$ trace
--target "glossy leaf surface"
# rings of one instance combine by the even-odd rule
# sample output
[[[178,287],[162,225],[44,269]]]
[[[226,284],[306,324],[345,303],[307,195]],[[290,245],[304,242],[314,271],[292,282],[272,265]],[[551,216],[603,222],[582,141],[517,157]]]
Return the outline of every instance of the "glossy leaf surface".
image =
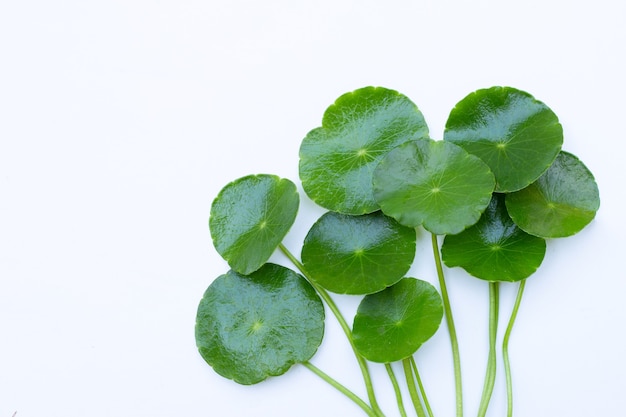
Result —
[[[224,187],[212,203],[209,225],[214,245],[219,254],[227,261],[232,269],[243,274],[248,274],[256,270],[267,261],[288,232],[294,221],[298,210],[299,200],[296,187],[291,181],[272,175],[262,175],[247,176],[234,181]]]
[[[557,117],[550,108],[527,93],[510,87],[494,87],[473,92],[459,102],[451,112],[447,121],[443,140],[452,142],[462,147],[472,154],[479,156],[492,170],[497,181],[496,192],[512,192],[523,188],[536,180],[551,165],[561,148],[563,140],[562,128]]]
[[[307,195],[319,205],[333,211],[358,215],[378,210],[378,206],[373,198],[371,182],[373,170],[382,156],[398,145],[409,140],[428,136],[428,129],[423,117],[417,106],[406,97],[395,91],[379,87],[366,87],[341,96],[326,111],[323,117],[322,126],[309,132],[301,144],[299,169],[301,182]]]
[[[473,276],[489,281],[518,281],[526,278],[536,271],[545,256],[546,244],[544,239],[530,235],[518,228],[507,213],[503,194],[494,194],[490,204],[477,224],[456,235],[446,235],[442,247],[442,258],[445,264],[450,267],[460,266]]]
[[[231,271],[217,278],[208,288],[198,307],[196,326],[196,343],[202,357],[219,374],[241,384],[255,384],[269,377],[283,374],[294,364],[309,360],[314,354],[322,341],[324,329],[324,307],[315,291],[305,279],[289,269],[273,264],[267,264],[247,277]]]
[[[409,357],[426,341],[435,334],[440,325],[443,315],[443,306],[441,297],[435,288],[427,282],[411,278],[407,278],[380,292],[365,296],[359,306],[354,320],[353,331],[354,342],[357,349],[366,359],[381,363],[389,363]]]
[[[302,251],[302,261],[311,278],[329,291],[347,294],[367,294],[379,291],[400,280],[409,269],[414,258],[416,246],[416,234],[414,229],[403,226],[379,212],[358,216],[353,216],[331,212],[324,214],[312,227],[305,239]]]
[[[411,227],[422,226],[434,234],[455,234],[475,223],[489,203],[495,185],[494,178],[488,167],[477,157],[469,154],[461,148],[448,142],[423,139],[405,143],[388,153],[382,160],[374,172],[373,180],[374,194],[384,213],[394,218],[404,225]]]
[[[506,202],[509,213],[517,225],[530,234],[547,238],[566,237],[578,232],[591,222],[600,206],[599,190],[592,174],[582,162],[575,156],[566,152],[561,152],[551,167],[537,181],[526,188],[518,192],[507,195]]]

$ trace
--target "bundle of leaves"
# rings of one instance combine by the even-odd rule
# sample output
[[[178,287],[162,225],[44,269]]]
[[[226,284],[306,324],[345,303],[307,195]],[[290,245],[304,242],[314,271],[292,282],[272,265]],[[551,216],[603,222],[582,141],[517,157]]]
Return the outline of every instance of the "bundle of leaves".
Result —
[[[301,363],[349,397],[369,416],[384,416],[375,398],[367,361],[385,364],[397,394],[399,411],[406,415],[391,363],[401,361],[417,416],[433,415],[412,356],[438,329],[444,316],[447,320],[455,367],[457,416],[461,416],[463,407],[458,344],[440,259],[449,267],[461,267],[474,277],[490,282],[490,353],[479,415],[485,415],[495,380],[495,331],[498,322],[498,282],[520,282],[518,297],[504,341],[509,401],[508,415],[512,415],[511,385],[507,345],[526,280],[543,263],[547,239],[573,235],[590,223],[599,207],[599,190],[591,173],[577,157],[562,150],[563,130],[553,110],[529,94],[510,87],[495,87],[479,90],[462,99],[451,112],[441,141],[432,140],[422,113],[412,101],[396,91],[378,87],[366,87],[340,96],[324,113],[321,126],[311,130],[301,142],[298,168],[303,190],[310,199],[327,210],[307,232],[299,260],[281,243],[296,219],[300,200],[295,183],[271,174],[249,175],[227,184],[212,202],[209,224],[214,246],[232,269],[212,282],[197,308],[196,339],[199,352],[218,374],[242,384],[253,384],[284,373],[294,364]],[[341,325],[354,352],[368,391],[367,403],[309,362],[323,341],[325,302]],[[427,281],[407,276],[415,259],[417,227],[430,231],[441,293]],[[363,297],[350,327],[329,292]],[[287,255],[297,271],[267,262],[277,248]],[[444,236],[440,257],[437,236]]]

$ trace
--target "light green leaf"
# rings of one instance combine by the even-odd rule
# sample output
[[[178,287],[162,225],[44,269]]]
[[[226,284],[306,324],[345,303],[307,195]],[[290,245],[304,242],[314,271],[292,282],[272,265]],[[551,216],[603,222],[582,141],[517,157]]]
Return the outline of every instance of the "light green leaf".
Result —
[[[281,242],[294,222],[299,207],[299,197],[295,186],[291,181],[272,175],[263,174],[247,176],[234,181],[224,187],[213,202],[209,222],[210,230],[214,245],[217,251],[229,264],[232,269],[243,274],[248,274],[256,270],[266,262]]]
[[[487,166],[479,158],[469,154],[461,148],[448,142],[423,139],[405,143],[389,152],[381,161],[374,172],[373,181],[374,195],[383,212],[407,227],[417,227],[421,225],[430,232],[437,234],[451,234],[458,233],[478,220],[482,212],[489,203],[495,185],[493,175]]]
[[[255,384],[269,377],[284,374],[293,364],[308,361],[315,353],[322,341],[324,330],[324,311],[323,304],[313,288],[303,277],[284,267],[272,264],[267,264],[247,277],[232,270],[216,279],[208,288],[198,307],[195,333],[197,346],[202,357],[219,374],[241,384]]]
[[[477,224],[456,235],[447,235],[442,246],[442,258],[446,265],[450,267],[460,266],[473,276],[489,281],[518,281],[529,277],[540,265],[544,257],[546,249],[546,244],[544,239],[527,234],[516,226],[507,213],[503,194],[494,194],[490,204]]]
[[[471,153],[479,157],[490,167],[496,178],[496,192],[511,192],[524,188],[536,180],[551,165],[561,148],[563,140],[562,128],[557,117],[550,108],[527,93],[510,87],[492,87],[471,93],[457,104],[450,114],[446,124],[444,140],[455,143]]]
[[[367,294],[379,291],[400,280],[409,269],[415,256],[416,234],[414,229],[405,227],[379,212],[358,216],[352,216],[331,212],[327,212],[312,227],[305,239],[302,254],[303,263],[311,278],[329,291],[348,294]]]
[[[577,157],[567,152],[561,152],[551,167],[534,183],[520,191],[507,195],[506,205],[510,215],[517,225],[528,233],[547,238],[566,237],[577,233],[593,220],[600,205],[599,191],[593,175]]]
[[[300,148],[299,172],[304,190],[311,199],[321,206],[333,211],[355,215],[373,212],[380,209],[373,198],[371,180],[373,170],[382,156],[398,145],[409,140],[428,136],[428,129],[423,117],[417,106],[406,97],[395,91],[379,87],[367,87],[342,95],[326,110],[322,122],[322,126],[311,131],[304,139]]]
[[[435,334],[440,325],[443,315],[443,305],[441,297],[435,288],[427,282],[411,278],[405,278],[394,285],[380,292],[365,296],[359,306],[354,320],[353,329],[354,342],[357,349],[365,358],[374,362],[389,363],[407,358],[417,351],[422,344]]]

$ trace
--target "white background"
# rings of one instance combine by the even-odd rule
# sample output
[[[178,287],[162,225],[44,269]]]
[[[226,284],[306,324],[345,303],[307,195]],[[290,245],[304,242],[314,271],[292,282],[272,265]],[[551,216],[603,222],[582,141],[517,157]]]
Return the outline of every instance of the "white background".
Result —
[[[358,416],[362,411],[299,365],[283,376],[252,387],[238,385],[215,374],[196,352],[194,337],[195,308],[208,284],[228,268],[212,247],[207,225],[211,201],[226,182],[251,173],[273,173],[299,183],[297,171],[299,141],[319,123],[324,110],[341,94],[370,84],[395,89],[410,97],[424,113],[433,138],[440,140],[449,110],[465,95],[480,88],[506,84],[529,92],[555,110],[565,129],[565,149],[579,156],[597,177],[603,203],[593,223],[577,236],[549,242],[545,262],[530,280],[511,342],[516,417],[624,416],[626,379],[624,243],[624,128],[626,8],[621,0],[569,1],[529,0],[520,1],[454,0],[377,1],[179,0],[37,1],[20,0],[0,4],[0,417],[18,417],[303,416]],[[447,274],[462,352],[466,415],[475,415],[482,386],[487,348],[487,285],[451,269]],[[444,327],[416,356],[436,416],[453,416],[454,398],[449,338]],[[345,340],[329,316],[325,341],[312,362],[363,395],[359,372]],[[285,242],[296,255],[309,226],[321,212],[301,192],[300,216]],[[413,276],[436,282],[428,238],[422,235]],[[380,400],[390,416],[397,416],[386,373],[378,366],[372,367]],[[489,417],[504,416],[504,378],[499,374]],[[507,320],[516,288],[505,285],[502,294],[502,321]],[[347,317],[351,317],[357,299],[336,297]]]

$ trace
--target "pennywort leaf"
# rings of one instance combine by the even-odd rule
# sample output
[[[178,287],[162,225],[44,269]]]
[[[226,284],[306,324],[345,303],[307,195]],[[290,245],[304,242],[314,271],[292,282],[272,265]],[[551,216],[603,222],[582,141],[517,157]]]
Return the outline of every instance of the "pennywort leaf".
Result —
[[[440,325],[443,315],[443,308],[441,296],[432,285],[424,281],[406,277],[394,285],[380,292],[365,296],[358,308],[354,321],[353,329],[354,343],[360,353],[369,360],[382,363],[389,363],[409,357],[426,341],[436,332]]]
[[[497,183],[496,192],[511,192],[524,188],[536,180],[552,163],[561,149],[563,138],[562,128],[557,117],[550,108],[527,93],[510,87],[492,87],[471,93],[458,103],[451,112],[447,121],[443,139],[454,143],[480,158],[493,170]]]
[[[307,195],[319,205],[333,211],[355,215],[369,213],[380,209],[372,194],[371,178],[373,169],[387,152],[400,144],[410,140],[428,136],[428,128],[421,113],[415,104],[403,95],[395,91],[379,87],[367,87],[342,95],[324,113],[322,126],[309,132],[301,143],[299,170],[303,188]]]
[[[198,307],[196,323],[196,343],[202,357],[219,374],[241,384],[255,384],[269,377],[284,374],[293,364],[308,361],[314,354],[322,341],[324,329],[324,311],[323,304],[313,288],[303,277],[284,267],[272,264],[267,264],[246,277],[232,270],[216,279],[206,291]]]
[[[488,166],[477,157],[469,154],[460,147],[448,142],[423,139],[405,143],[390,151],[381,161],[374,172],[373,179],[374,196],[385,214],[394,218],[407,227],[417,227],[421,225],[427,230],[436,234],[453,234],[458,233],[476,222],[490,201],[495,184],[494,178]]]
[[[346,294],[367,294],[379,291],[400,280],[409,269],[414,259],[416,247],[416,233],[414,229],[403,226],[380,212],[357,216],[352,216],[328,211],[312,227],[305,239],[302,251],[302,261],[311,278],[329,291]]]
[[[599,192],[598,187],[592,174],[582,162],[575,156],[569,153],[562,151],[547,172],[540,177],[537,181],[524,189],[506,196],[506,203],[509,213],[517,225],[528,233],[547,238],[566,237],[577,233],[593,220],[600,205]]]
[[[212,204],[209,225],[214,245],[217,251],[229,264],[232,269],[242,274],[248,274],[260,268],[269,258],[286,235],[295,220],[299,204],[299,197],[295,186],[291,181],[272,175],[263,174],[247,176],[231,182],[222,189]]]
[[[477,224],[456,235],[446,235],[442,247],[442,257],[445,264],[450,267],[460,266],[473,276],[489,281],[518,281],[528,277],[537,270],[543,260],[546,249],[546,244],[544,239],[528,234],[515,225],[507,213],[505,205],[505,195],[494,193],[492,200]]]

